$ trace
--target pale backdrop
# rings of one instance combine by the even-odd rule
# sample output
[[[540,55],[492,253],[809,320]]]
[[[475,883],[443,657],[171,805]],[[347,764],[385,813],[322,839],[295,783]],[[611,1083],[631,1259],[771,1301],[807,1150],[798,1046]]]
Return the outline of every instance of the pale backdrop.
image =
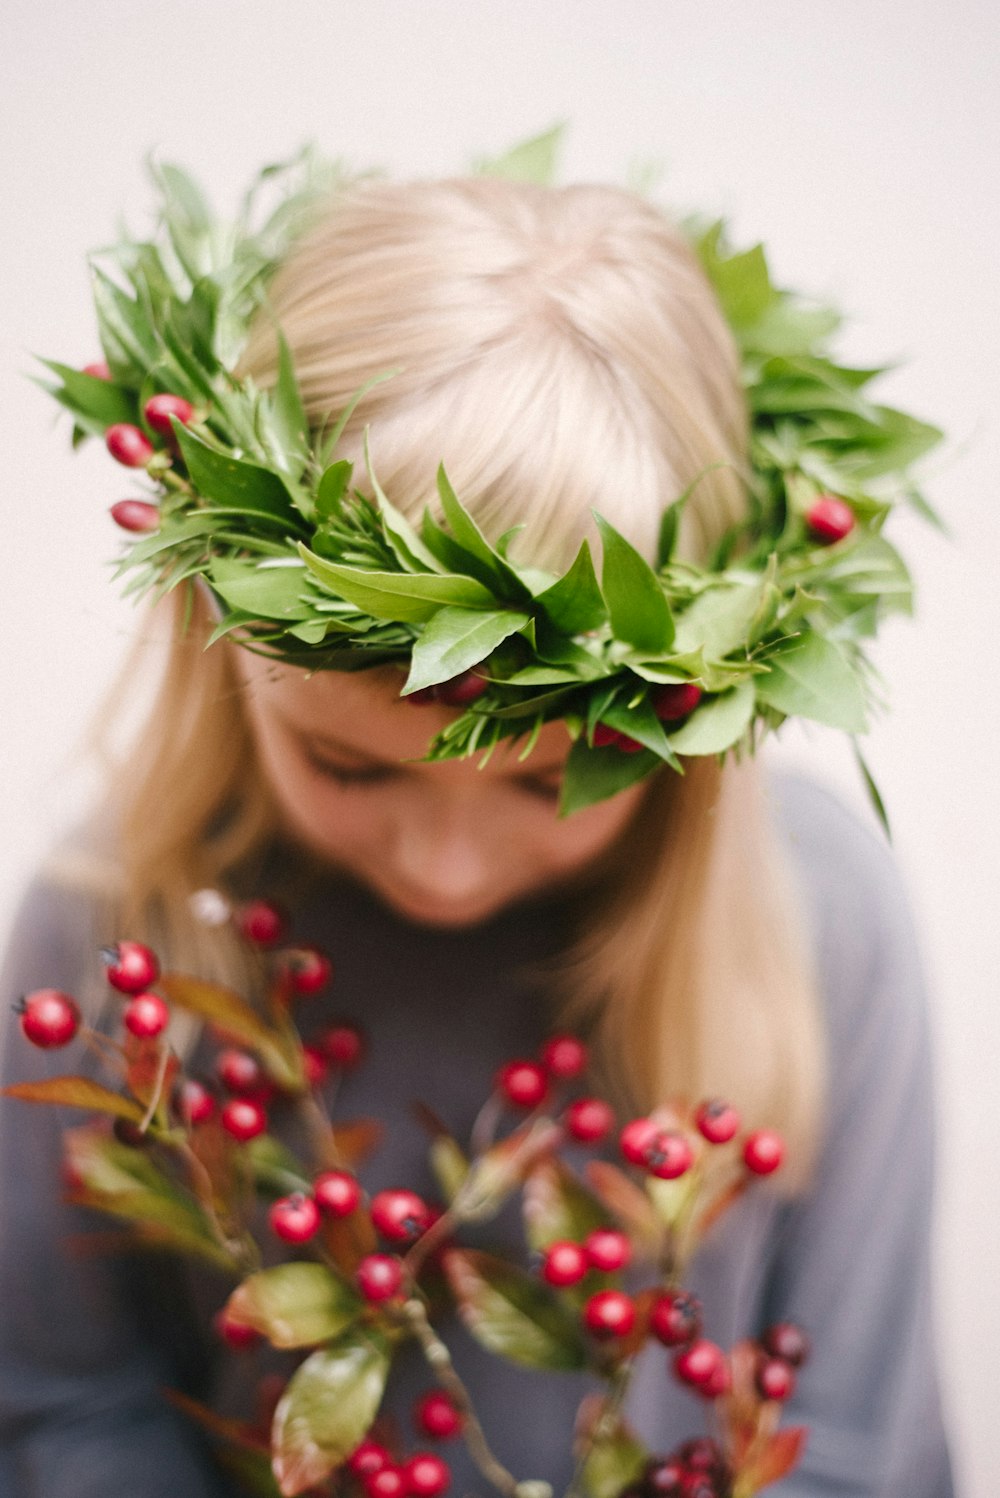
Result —
[[[89,311],[83,252],[108,238],[121,211],[138,226],[149,204],[139,162],[149,147],[195,167],[210,190],[230,202],[253,168],[313,138],[358,166],[377,162],[398,173],[447,173],[563,118],[571,123],[565,175],[620,180],[636,158],[663,162],[665,201],[730,213],[740,238],[765,237],[778,277],[836,300],[855,314],[845,353],[859,362],[907,361],[880,384],[881,395],[945,426],[952,442],[931,466],[928,488],[954,533],[948,543],[913,520],[896,530],[919,578],[919,622],[892,627],[878,658],[894,689],[894,716],[870,738],[870,756],[890,805],[899,859],[913,894],[933,984],[941,1117],[941,1185],[937,1243],[943,1376],[967,1498],[995,1498],[1000,1479],[993,1362],[1000,1337],[995,1275],[1000,1179],[997,1169],[998,779],[990,756],[997,723],[998,445],[997,171],[1000,161],[998,26],[991,0],[884,0],[876,5],[855,0],[616,0],[423,0],[330,1],[174,0],[168,7],[121,0],[44,0],[7,15],[0,90],[2,161],[2,356],[3,844],[0,923],[8,923],[19,888],[53,831],[75,812],[84,790],[67,774],[78,726],[110,678],[133,621],[107,582],[105,563],[118,544],[105,507],[129,488],[97,445],[71,461],[66,431],[24,376],[34,351],[81,364],[98,355]],[[852,800],[859,795],[851,764],[831,735],[789,737],[780,753],[809,761]]]

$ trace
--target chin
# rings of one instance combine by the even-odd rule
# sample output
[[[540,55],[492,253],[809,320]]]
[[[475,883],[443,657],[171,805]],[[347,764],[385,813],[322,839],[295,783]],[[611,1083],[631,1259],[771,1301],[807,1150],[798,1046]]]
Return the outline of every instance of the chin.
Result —
[[[413,924],[443,929],[462,929],[486,922],[503,908],[503,902],[492,902],[488,905],[478,906],[424,902],[404,898],[377,889],[378,896],[401,918]]]

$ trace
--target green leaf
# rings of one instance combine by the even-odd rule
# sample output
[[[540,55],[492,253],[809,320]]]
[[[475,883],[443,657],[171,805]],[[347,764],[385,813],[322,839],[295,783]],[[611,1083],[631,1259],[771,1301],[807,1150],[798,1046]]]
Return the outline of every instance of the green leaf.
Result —
[[[484,1348],[523,1366],[549,1370],[573,1370],[586,1366],[586,1347],[577,1318],[534,1276],[501,1258],[473,1249],[451,1249],[443,1256],[443,1266],[464,1325]]]
[[[485,660],[494,648],[526,624],[531,616],[514,610],[490,611],[460,607],[444,607],[434,615],[414,645],[410,671],[401,695],[449,680]]]
[[[876,815],[884,830],[887,839],[891,844],[892,838],[891,829],[886,809],[877,785],[864,757],[856,738],[852,738],[852,745],[855,757],[871,804]]]
[[[116,366],[124,366],[137,384],[149,367],[156,362],[158,355],[156,339],[139,304],[120,290],[98,266],[92,267],[94,296],[100,336],[110,366],[117,372]]]
[[[811,631],[789,642],[782,643],[761,659],[769,672],[756,678],[757,699],[788,715],[798,715],[852,733],[863,733],[866,728],[866,709],[863,689],[856,673],[839,646]]]
[[[717,261],[712,278],[729,322],[736,327],[754,324],[778,297],[771,283],[763,244],[757,244],[744,251]]]
[[[606,706],[599,719],[610,727],[635,739],[675,769],[680,769],[680,765],[663,725],[656,715],[645,694],[634,704],[620,697]]]
[[[482,175],[549,185],[554,181],[557,167],[558,154],[566,128],[564,123],[559,123],[547,131],[522,142],[497,158],[481,158],[474,163],[473,171]]]
[[[437,485],[445,518],[456,542],[470,558],[470,569],[493,593],[498,600],[520,603],[531,601],[531,593],[515,571],[487,541],[477,525],[456,495],[441,463],[437,475]]]
[[[307,1174],[294,1154],[272,1135],[264,1133],[250,1140],[245,1147],[245,1157],[251,1171],[255,1185],[260,1192],[276,1197],[300,1191],[308,1194],[312,1191],[311,1177]]]
[[[675,653],[686,653],[701,649],[706,659],[719,660],[746,644],[752,623],[765,600],[765,578],[753,582],[732,584],[724,581],[707,586],[678,617],[674,647]]]
[[[276,432],[286,452],[295,457],[294,470],[299,472],[308,452],[309,442],[308,423],[290,351],[284,336],[279,328],[277,334],[279,353],[279,372],[273,395],[273,417]]]
[[[33,1082],[13,1084],[0,1089],[0,1094],[24,1101],[83,1109],[140,1123],[144,1116],[144,1110],[136,1102],[97,1083],[81,1076],[62,1076]]]
[[[723,752],[741,739],[752,719],[755,707],[755,695],[753,681],[745,681],[728,691],[702,701],[688,720],[669,737],[672,747],[679,755],[700,756]]]
[[[559,813],[562,817],[609,798],[644,778],[664,762],[650,751],[627,754],[612,746],[591,748],[582,736],[576,741],[568,756],[563,776]]]
[[[601,588],[607,604],[614,636],[643,652],[654,654],[668,651],[673,641],[674,627],[670,607],[656,574],[642,556],[595,510],[594,514],[602,537],[603,551]]]
[[[620,1418],[610,1431],[592,1446],[582,1473],[583,1486],[588,1498],[617,1498],[631,1484],[639,1480],[649,1459],[648,1449]]]
[[[468,1176],[469,1170],[469,1161],[458,1142],[450,1134],[440,1133],[432,1141],[429,1147],[429,1157],[432,1170],[447,1203],[452,1202]]]
[[[308,585],[309,574],[303,565],[279,566],[249,563],[230,558],[214,558],[209,571],[213,587],[229,606],[257,617],[298,620],[314,618],[314,609],[303,597]]]
[[[337,596],[345,599],[373,617],[403,623],[419,623],[433,620],[439,613],[451,611],[444,606],[455,606],[464,613],[475,613],[478,618],[493,617],[482,612],[494,603],[492,596],[482,585],[471,578],[449,574],[427,573],[415,574],[384,572],[352,567],[327,561],[300,543],[299,554],[318,581]]]
[[[250,460],[233,458],[213,448],[192,430],[175,423],[175,433],[194,487],[218,511],[228,511],[282,525],[290,531],[301,530],[302,522],[292,504],[288,489],[278,474]]]
[[[588,543],[584,540],[570,569],[550,587],[538,595],[537,601],[555,628],[566,635],[579,635],[599,628],[607,618],[607,607],[598,584]]]
[[[319,482],[316,497],[316,514],[322,519],[328,519],[338,514],[345,494],[349,486],[354,465],[346,460],[339,460],[325,469]]]
[[[179,973],[168,972],[160,975],[156,988],[170,1004],[195,1014],[257,1052],[274,1081],[296,1092],[304,1088],[301,1051],[297,1033],[289,1018],[280,1028],[268,1025],[251,1006],[230,989]]]
[[[321,1483],[354,1450],[373,1423],[381,1402],[391,1361],[385,1339],[373,1331],[355,1331],[344,1334],[336,1343],[308,1357],[295,1372],[276,1410],[272,1431],[273,1467],[283,1498],[291,1498]]]
[[[63,397],[62,403],[74,412],[89,418],[103,430],[112,424],[123,423],[135,424],[138,419],[138,406],[135,395],[110,381],[90,375],[53,360],[41,359],[42,363],[62,380],[62,391],[51,391]]]
[[[242,1326],[251,1327],[278,1348],[291,1349],[322,1344],[341,1334],[357,1318],[364,1304],[359,1294],[323,1264],[308,1262],[292,1262],[271,1267],[250,1275],[231,1295],[226,1307],[227,1316]]]
[[[527,1241],[532,1249],[542,1253],[554,1242],[565,1240],[581,1242],[593,1230],[607,1225],[608,1215],[602,1204],[561,1158],[553,1156],[540,1161],[529,1174],[524,1185],[522,1199]]]
[[[389,500],[378,481],[371,459],[368,428],[365,432],[364,449],[366,468],[371,486],[377,502],[384,533],[401,567],[407,571],[419,572],[423,571],[438,572],[442,569],[437,559],[424,543],[412,525]]]

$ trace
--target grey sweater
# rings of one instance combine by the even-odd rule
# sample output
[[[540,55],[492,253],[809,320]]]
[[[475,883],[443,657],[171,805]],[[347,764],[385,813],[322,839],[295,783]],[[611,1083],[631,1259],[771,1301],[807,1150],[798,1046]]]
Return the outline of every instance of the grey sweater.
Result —
[[[833,1100],[818,1177],[810,1194],[784,1206],[765,1190],[753,1193],[722,1221],[696,1261],[689,1281],[705,1302],[708,1334],[725,1345],[785,1318],[807,1327],[815,1347],[785,1419],[811,1429],[804,1461],[780,1491],[790,1498],[953,1498],[936,1378],[929,1259],[933,1164],[933,1106],[926,1003],[914,930],[897,874],[885,846],[825,791],[797,777],[771,779],[775,812],[806,896],[822,976]],[[58,1197],[59,1130],[81,1117],[0,1099],[0,1498],[216,1498],[232,1494],[197,1432],[162,1399],[162,1386],[179,1387],[234,1413],[243,1411],[263,1354],[236,1354],[220,1347],[207,1322],[229,1293],[226,1281],[162,1259],[81,1255],[66,1246],[84,1224]],[[563,935],[564,908],[544,902],[520,906],[472,930],[445,932],[409,925],[352,884],[331,880],[314,889],[295,913],[295,935],[328,948],[337,963],[333,992],[301,1010],[305,1038],[340,1013],[359,1016],[370,1038],[370,1059],[341,1089],[337,1116],[378,1115],[388,1127],[382,1147],[361,1170],[368,1191],[405,1184],[434,1196],[423,1133],[414,1126],[409,1100],[426,1099],[464,1139],[501,1060],[533,1053],[550,1028],[543,995],[523,977],[523,966],[554,951]],[[530,1373],[485,1354],[454,1321],[441,1329],[480,1407],[496,1454],[519,1477],[546,1478],[561,1492],[570,1475],[569,1435],[587,1375]],[[0,990],[4,1013],[20,994],[44,985],[78,991],[99,944],[122,934],[95,930],[89,899],[42,878],[28,891],[17,922]],[[704,1405],[667,1376],[665,1351],[656,1344],[641,1357],[627,1412],[648,1443],[659,1452],[704,1429]],[[429,1444],[408,1422],[413,1399],[435,1381],[417,1354],[406,1349],[394,1366],[387,1397],[408,1450]],[[4,1081],[67,1070],[66,1053],[47,1056],[26,1045],[8,1019]],[[448,1444],[455,1496],[488,1491],[459,1446]],[[514,1207],[480,1231],[480,1241],[510,1250],[519,1240]]]

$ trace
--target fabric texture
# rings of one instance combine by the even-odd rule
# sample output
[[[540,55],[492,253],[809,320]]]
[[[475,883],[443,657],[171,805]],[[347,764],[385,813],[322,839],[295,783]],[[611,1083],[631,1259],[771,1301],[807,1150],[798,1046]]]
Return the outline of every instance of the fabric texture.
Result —
[[[833,1102],[818,1175],[810,1194],[785,1205],[769,1191],[753,1192],[722,1221],[696,1261],[689,1282],[705,1303],[708,1334],[725,1345],[776,1320],[794,1319],[808,1329],[815,1347],[784,1420],[811,1428],[804,1462],[779,1490],[789,1498],[952,1498],[953,1487],[936,1377],[929,1262],[933,1175],[933,1088],[926,1001],[912,916],[885,845],[826,791],[801,778],[771,775],[773,809],[804,892],[822,978]],[[224,1278],[161,1258],[76,1252],[80,1231],[107,1228],[60,1203],[59,1132],[81,1117],[3,1099],[0,1110],[0,1498],[217,1497],[234,1494],[198,1432],[163,1399],[163,1387],[180,1388],[235,1415],[252,1413],[251,1386],[262,1369],[287,1370],[288,1359],[265,1349],[248,1356],[221,1347],[209,1324],[231,1288]],[[437,1196],[411,1100],[430,1103],[461,1139],[466,1136],[501,1061],[533,1052],[550,1029],[545,997],[531,966],[559,948],[566,911],[557,902],[523,905],[469,931],[441,931],[407,924],[351,883],[330,879],[295,911],[295,936],[330,950],[337,972],[330,996],[302,1004],[301,1025],[305,1039],[341,1014],[361,1020],[371,1042],[366,1064],[343,1080],[336,1116],[378,1115],[387,1128],[382,1146],[360,1172],[368,1191],[403,1185]],[[571,1477],[570,1430],[579,1399],[594,1385],[585,1375],[532,1373],[489,1356],[453,1321],[441,1327],[470,1390],[488,1400],[487,1432],[498,1457],[519,1477],[545,1478],[561,1493]],[[90,898],[40,876],[26,895],[7,957],[1,991],[4,1013],[20,994],[47,985],[79,993],[100,945],[124,933],[102,931]],[[704,1404],[667,1376],[665,1351],[654,1345],[641,1358],[626,1411],[652,1448],[662,1451],[705,1428]],[[409,1422],[411,1402],[436,1381],[415,1349],[407,1348],[394,1367],[386,1400],[408,1449],[430,1444]],[[10,1018],[2,1063],[5,1083],[66,1070],[65,1053],[44,1054],[24,1043]],[[516,1204],[463,1238],[517,1252],[519,1218]],[[454,1469],[453,1494],[486,1493],[486,1485],[455,1442],[441,1450]]]

